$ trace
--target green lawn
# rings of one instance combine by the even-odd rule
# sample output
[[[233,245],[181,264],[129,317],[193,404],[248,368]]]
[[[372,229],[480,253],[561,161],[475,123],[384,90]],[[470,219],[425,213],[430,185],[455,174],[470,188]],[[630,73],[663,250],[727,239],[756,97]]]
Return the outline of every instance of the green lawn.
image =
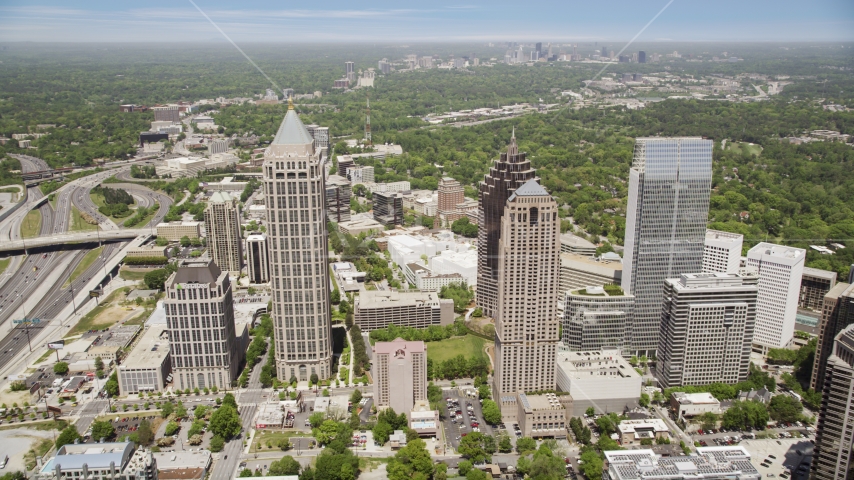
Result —
[[[126,280],[135,281],[143,281],[145,274],[153,269],[134,270],[128,269],[126,267],[119,270],[119,275],[122,279]]]
[[[483,348],[487,340],[473,335],[467,335],[462,337],[456,337],[436,342],[430,342],[426,343],[428,356],[435,364],[452,358],[461,354],[467,358],[474,356],[486,358]]]
[[[97,328],[106,328],[103,324],[96,322],[98,316],[110,307],[113,302],[123,294],[123,290],[116,290],[105,298],[99,300],[100,304],[93,309],[79,320],[75,326],[65,335],[66,338],[82,334],[93,329],[93,326],[97,324]]]
[[[71,213],[71,222],[69,231],[93,231],[98,229],[98,225],[93,225],[86,222],[83,218],[80,211],[76,207],[72,206]]]
[[[751,144],[743,142],[727,142],[727,150],[736,151],[750,155],[759,156],[762,151],[762,146],[755,144]]]
[[[42,220],[42,216],[40,210],[36,209],[28,212],[21,224],[21,234],[23,238],[30,238],[37,237],[40,233],[40,229]]]
[[[69,278],[65,283],[62,288],[66,288],[84,272],[96,261],[103,251],[104,247],[103,246],[94,249],[88,252],[74,270]]]

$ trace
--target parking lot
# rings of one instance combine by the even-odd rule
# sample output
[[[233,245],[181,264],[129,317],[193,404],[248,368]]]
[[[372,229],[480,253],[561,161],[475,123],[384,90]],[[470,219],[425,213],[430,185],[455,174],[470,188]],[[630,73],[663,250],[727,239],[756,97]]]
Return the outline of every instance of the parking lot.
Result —
[[[440,411],[440,419],[443,424],[448,443],[454,448],[458,447],[462,437],[472,432],[479,431],[488,435],[493,435],[493,429],[483,421],[481,406],[478,399],[467,397],[455,389],[442,390],[445,401]]]
[[[756,440],[745,440],[740,444],[752,455],[751,462],[759,471],[763,477],[775,477],[784,479],[795,480],[807,479],[809,475],[809,464],[812,458],[813,444],[807,439],[760,439]]]

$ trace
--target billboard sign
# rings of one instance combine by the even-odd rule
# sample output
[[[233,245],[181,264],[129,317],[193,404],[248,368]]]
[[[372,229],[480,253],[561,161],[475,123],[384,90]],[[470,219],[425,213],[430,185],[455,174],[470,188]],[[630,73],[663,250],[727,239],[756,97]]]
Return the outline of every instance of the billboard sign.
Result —
[[[64,340],[56,340],[58,341],[54,341],[47,344],[47,348],[51,349],[56,350],[62,349],[65,345]]]

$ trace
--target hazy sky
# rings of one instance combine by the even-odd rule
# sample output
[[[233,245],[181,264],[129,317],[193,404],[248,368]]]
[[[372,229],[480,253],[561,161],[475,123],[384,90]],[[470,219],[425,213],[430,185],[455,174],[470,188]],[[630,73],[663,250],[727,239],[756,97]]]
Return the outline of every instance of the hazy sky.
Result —
[[[455,1],[326,0],[310,2],[193,0],[224,32],[238,42],[302,41],[321,42],[359,41],[550,41],[631,40],[670,0],[552,1],[463,0]],[[221,41],[223,37],[188,0],[103,1],[1,0],[0,5],[0,41],[129,42],[152,41]],[[636,41],[854,41],[854,0],[675,0]]]

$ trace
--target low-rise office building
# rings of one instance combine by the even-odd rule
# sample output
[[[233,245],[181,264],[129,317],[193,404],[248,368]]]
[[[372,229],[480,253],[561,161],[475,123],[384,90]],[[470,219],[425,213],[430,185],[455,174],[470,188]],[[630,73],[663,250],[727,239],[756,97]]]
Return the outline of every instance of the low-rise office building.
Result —
[[[351,218],[351,220],[349,221],[338,223],[338,228],[339,232],[357,237],[363,233],[369,235],[381,233],[386,227],[382,224],[372,219],[358,218]]]
[[[619,413],[636,406],[641,394],[642,378],[632,366],[622,357],[619,349],[604,349],[595,351],[573,352],[559,351],[556,357],[556,374],[557,388],[561,391],[569,393],[573,400],[573,409],[578,412],[583,412],[592,407],[600,414],[615,412]]]
[[[516,420],[523,436],[533,438],[553,437],[558,438],[566,438],[568,425],[574,409],[573,398],[569,394],[559,395],[552,393],[530,395],[519,391],[516,396],[517,413]]]
[[[619,256],[611,251],[599,257],[594,257],[573,253],[560,253],[560,286],[561,292],[583,288],[589,286],[601,286],[607,284],[621,284],[623,264]]]
[[[194,221],[173,221],[175,222],[161,223],[157,225],[157,236],[160,237],[165,238],[170,241],[180,241],[181,238],[186,236],[190,239],[196,239],[200,238],[201,232],[200,226],[202,222]]]
[[[424,292],[366,291],[356,297],[354,304],[354,320],[364,332],[386,327],[390,324],[419,328],[423,328],[433,325],[450,325],[454,320],[454,310],[453,299],[440,299],[436,293]]]
[[[166,257],[166,251],[167,247],[163,247],[154,245],[146,245],[138,247],[131,247],[126,250],[126,258],[141,257],[149,257],[153,258]]]
[[[418,436],[435,437],[438,435],[440,422],[439,415],[439,411],[431,409],[427,400],[417,400],[409,415],[409,427],[420,435]]]
[[[206,477],[212,464],[212,456],[210,451],[205,449],[200,449],[196,451],[157,452],[153,454],[158,470],[158,480],[200,480]]]
[[[721,405],[719,400],[709,393],[694,393],[674,392],[670,400],[670,406],[676,412],[678,417],[692,417],[706,413],[721,414]]]
[[[170,347],[166,325],[162,324],[151,325],[130,353],[117,368],[120,395],[125,396],[142,392],[160,392],[164,390],[172,369],[170,353]]]
[[[459,273],[447,274],[435,274],[428,268],[422,265],[415,263],[408,263],[402,267],[404,275],[409,283],[415,286],[416,289],[425,292],[436,292],[440,291],[442,287],[453,283],[462,284],[466,281]]]
[[[611,480],[686,480],[709,479],[760,480],[763,475],[752,465],[750,453],[742,446],[729,446],[725,447],[697,447],[697,453],[685,456],[666,457],[658,455],[651,449],[604,451],[608,475]]]
[[[623,420],[617,425],[619,441],[622,446],[639,445],[645,440],[650,440],[654,442],[658,439],[668,440],[670,436],[669,429],[663,420],[656,418],[636,420]]]
[[[111,442],[107,443],[85,444],[70,444],[64,445],[58,449],[54,457],[45,462],[34,478],[41,480],[66,480],[70,479],[103,480],[158,480],[158,470],[156,461],[151,452],[142,448],[135,448],[134,442]]]
[[[595,257],[597,246],[585,239],[576,235],[569,233],[565,233],[560,235],[561,253],[568,253],[590,257]]]

